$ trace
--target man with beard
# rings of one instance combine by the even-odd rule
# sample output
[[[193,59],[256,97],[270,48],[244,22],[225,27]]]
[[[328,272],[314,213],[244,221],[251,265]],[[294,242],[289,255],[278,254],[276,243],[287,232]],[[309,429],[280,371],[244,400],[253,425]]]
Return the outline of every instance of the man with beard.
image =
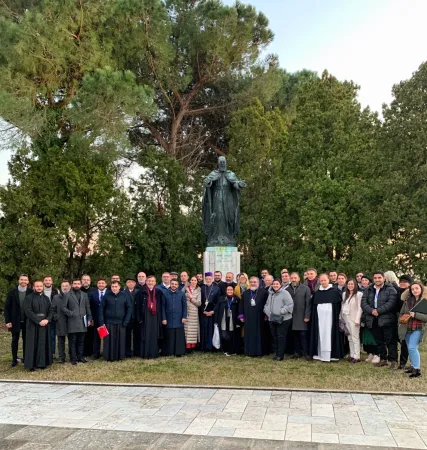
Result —
[[[220,271],[215,271],[214,274],[214,284],[215,284],[219,287],[221,295],[225,295],[225,289],[226,285],[225,284],[222,280],[222,272]]]
[[[18,364],[18,348],[20,335],[22,331],[23,349],[23,354],[22,363],[25,356],[26,332],[26,320],[24,312],[24,303],[25,297],[29,295],[33,290],[29,287],[29,278],[27,274],[20,274],[18,281],[18,285],[7,294],[4,311],[6,328],[11,332],[12,338],[11,346],[12,356],[12,361],[9,366],[14,367]]]
[[[162,318],[162,311],[163,291],[156,286],[156,280],[154,276],[150,275],[146,280],[145,289],[139,289],[135,296],[135,310],[136,320],[139,326],[139,333],[140,339],[139,348],[139,352],[136,356],[143,358],[150,359],[157,358],[159,354],[159,341],[163,339]]]
[[[136,285],[136,280],[132,278],[126,278],[126,287],[124,291],[130,297],[132,305],[132,315],[131,320],[128,325],[126,331],[126,347],[125,351],[126,353],[126,357],[128,358],[132,357],[132,334],[134,327],[134,323],[136,323],[135,304],[135,297],[137,290],[135,289]]]
[[[71,364],[75,366],[78,362],[87,363],[87,360],[85,359],[83,354],[85,333],[87,332],[87,327],[93,325],[89,301],[87,294],[81,291],[81,279],[74,279],[72,283],[72,288],[68,295],[66,304],[61,307],[61,311],[68,317],[68,337],[70,349],[70,356]]]
[[[43,282],[44,287],[43,290],[44,293],[49,299],[52,302],[54,296],[58,294],[58,290],[53,286],[53,281],[52,276],[48,275],[44,277]],[[51,349],[52,349],[53,359],[55,359],[56,341],[56,324],[54,319],[51,320],[50,327]]]
[[[71,286],[68,280],[63,280],[61,284],[61,292],[55,295],[52,300],[52,305],[55,323],[56,323],[56,334],[58,338],[58,348],[59,362],[63,364],[66,358],[65,353],[65,339],[68,334],[68,324],[67,317],[60,308],[67,305],[67,296],[70,291]]]
[[[201,287],[203,286],[203,275],[202,273],[198,273],[196,274],[197,282],[198,286]]]
[[[300,283],[300,278],[298,273],[294,272],[290,276],[291,282],[286,289],[290,294],[294,301],[292,329],[294,340],[294,353],[293,358],[308,357],[308,340],[309,324],[311,316],[312,302],[311,292],[308,286]]]
[[[244,354],[248,356],[261,356],[270,350],[265,348],[265,340],[266,336],[264,307],[268,297],[268,293],[266,289],[260,288],[258,277],[251,277],[249,281],[250,288],[244,292],[240,303],[239,318],[244,324],[245,329],[244,336]]]
[[[27,296],[24,301],[24,308],[26,319],[26,342],[24,367],[30,371],[34,371],[38,369],[43,369],[52,364],[52,355],[50,335],[50,323],[53,317],[53,310],[50,299],[43,294],[43,282],[38,280],[34,282],[34,291]]]
[[[201,305],[199,308],[200,332],[200,350],[205,352],[212,351],[213,349],[212,341],[214,328],[214,310],[221,294],[221,290],[213,281],[213,276],[212,272],[207,272],[205,275],[205,283],[201,289]]]
[[[100,278],[97,283],[97,289],[91,292],[89,300],[93,321],[93,327],[94,332],[93,337],[93,354],[92,359],[95,360],[99,359],[101,355],[101,340],[97,331],[100,325],[100,310],[102,303],[104,297],[107,291],[107,283],[105,278]]]
[[[89,326],[85,334],[83,355],[86,357],[89,357],[93,355],[93,345],[95,337],[98,334],[96,329],[92,326]],[[87,294],[90,302],[91,294],[97,290],[91,286],[91,277],[85,273],[81,278],[81,291]]]

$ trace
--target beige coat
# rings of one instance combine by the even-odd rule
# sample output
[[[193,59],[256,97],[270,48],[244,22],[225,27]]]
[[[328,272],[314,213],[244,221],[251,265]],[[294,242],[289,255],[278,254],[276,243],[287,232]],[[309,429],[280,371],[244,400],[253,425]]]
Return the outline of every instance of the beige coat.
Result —
[[[201,304],[201,291],[200,287],[196,287],[191,295],[189,286],[185,286],[183,290],[186,296],[187,300],[188,319],[184,326],[186,341],[187,344],[196,344],[200,341],[199,336],[200,335],[199,328],[199,315],[198,308]]]
[[[350,310],[348,317],[350,321],[360,324],[361,320],[362,310],[361,306],[362,292],[357,292],[356,296],[352,296],[349,300]],[[342,294],[343,300],[343,304],[341,305],[344,305],[345,297],[345,293]],[[341,316],[343,316],[342,312],[341,311]]]

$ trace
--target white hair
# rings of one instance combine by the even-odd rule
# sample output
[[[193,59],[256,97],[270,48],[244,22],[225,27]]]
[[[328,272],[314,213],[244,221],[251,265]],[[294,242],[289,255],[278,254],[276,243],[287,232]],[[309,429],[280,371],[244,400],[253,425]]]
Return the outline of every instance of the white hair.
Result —
[[[390,283],[394,283],[398,284],[399,282],[399,280],[394,271],[386,271],[384,274],[385,279]]]

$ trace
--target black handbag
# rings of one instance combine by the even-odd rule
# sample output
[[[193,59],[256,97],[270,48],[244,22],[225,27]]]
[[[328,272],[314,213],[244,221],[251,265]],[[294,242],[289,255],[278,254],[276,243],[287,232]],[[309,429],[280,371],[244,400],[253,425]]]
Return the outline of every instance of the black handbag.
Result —
[[[227,341],[229,341],[231,339],[231,335],[230,335],[229,331],[225,330],[221,330],[221,339]]]

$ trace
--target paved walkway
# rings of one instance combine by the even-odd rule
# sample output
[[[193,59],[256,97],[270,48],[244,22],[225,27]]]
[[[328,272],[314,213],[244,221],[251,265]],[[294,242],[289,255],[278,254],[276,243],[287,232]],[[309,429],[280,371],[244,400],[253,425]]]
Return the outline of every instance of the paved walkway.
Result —
[[[0,383],[0,424],[29,425],[36,427],[49,427],[155,433],[167,434],[226,437],[267,440],[321,443],[414,448],[427,448],[427,397],[394,396],[358,394],[320,393],[257,390],[137,387],[122,386],[118,387],[88,385]]]

